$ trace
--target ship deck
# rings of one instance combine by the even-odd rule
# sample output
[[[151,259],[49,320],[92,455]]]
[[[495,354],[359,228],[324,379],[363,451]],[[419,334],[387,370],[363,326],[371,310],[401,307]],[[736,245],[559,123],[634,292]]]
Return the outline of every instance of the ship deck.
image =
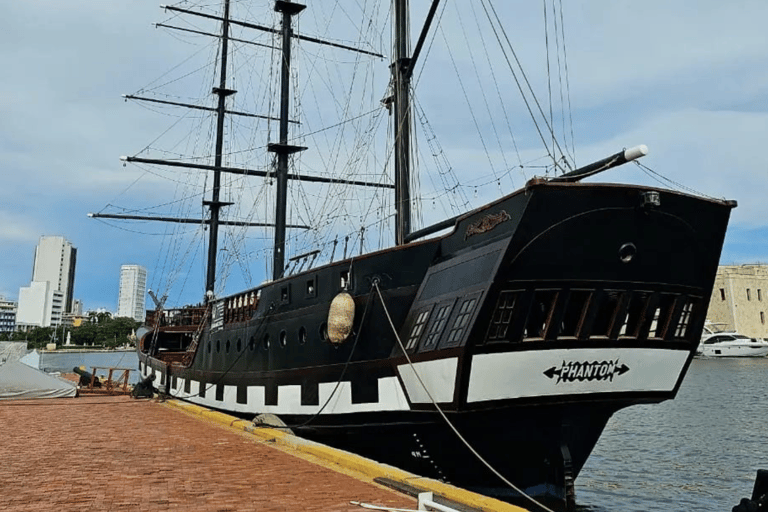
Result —
[[[377,484],[372,479],[383,477],[399,480],[482,510],[523,511],[514,506],[425,479],[347,453],[305,441],[275,430],[261,429],[250,434],[245,427],[250,423],[187,404],[132,399],[126,396],[93,396],[63,399],[0,402],[0,419],[5,435],[0,447],[0,479],[5,484],[0,500],[1,510],[193,510],[206,511],[239,510],[280,511],[289,510],[356,511],[365,510],[349,502],[354,501],[399,508],[416,509],[415,499]]]

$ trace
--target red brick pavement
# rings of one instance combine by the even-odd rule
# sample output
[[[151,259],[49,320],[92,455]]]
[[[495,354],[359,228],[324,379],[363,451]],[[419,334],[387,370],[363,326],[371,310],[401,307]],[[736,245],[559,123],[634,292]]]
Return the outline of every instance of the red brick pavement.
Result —
[[[80,398],[0,402],[0,511],[148,511],[173,510],[196,511],[361,511],[365,509],[349,504],[351,500],[403,508],[416,509],[415,500],[376,485],[331,470],[257,442],[246,434],[241,434],[149,401],[137,401],[124,396],[89,396]]]

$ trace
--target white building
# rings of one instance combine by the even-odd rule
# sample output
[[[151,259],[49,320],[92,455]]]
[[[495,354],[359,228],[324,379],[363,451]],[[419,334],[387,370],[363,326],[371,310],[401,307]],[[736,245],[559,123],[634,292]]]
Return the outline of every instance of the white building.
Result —
[[[147,272],[144,267],[137,265],[121,265],[119,293],[117,317],[129,317],[139,321],[143,321],[145,317],[145,300],[146,292]]]
[[[7,300],[4,296],[0,296],[0,332],[12,332],[15,330],[17,310],[18,304],[13,301]]]
[[[32,279],[33,282],[51,282],[53,290],[61,291],[64,298],[64,313],[72,312],[77,249],[62,236],[42,236],[36,248]]]
[[[34,326],[45,327],[60,325],[64,311],[64,294],[60,291],[55,289],[50,281],[32,281],[29,286],[20,288],[18,308],[16,316],[16,323],[19,328],[26,328]]]

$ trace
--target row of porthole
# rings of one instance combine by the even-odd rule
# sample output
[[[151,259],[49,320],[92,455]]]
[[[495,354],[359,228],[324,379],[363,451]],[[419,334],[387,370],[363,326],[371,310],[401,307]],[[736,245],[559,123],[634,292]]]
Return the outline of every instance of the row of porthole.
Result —
[[[300,345],[305,345],[308,339],[306,327],[299,327],[297,338]],[[271,349],[271,339],[269,333],[265,333],[261,341],[261,346],[264,351]],[[289,344],[286,330],[281,330],[279,336],[279,345],[284,348]],[[318,333],[321,341],[327,341],[327,324],[323,323],[320,327]],[[256,340],[252,335],[247,348],[251,351],[255,351],[256,347]],[[221,340],[216,340],[215,344],[216,352],[220,354],[222,347]],[[225,352],[229,354],[231,347],[231,343],[228,339],[224,345]],[[243,347],[240,338],[236,343],[236,351],[241,352]],[[207,352],[212,353],[212,342],[209,340],[207,344]]]

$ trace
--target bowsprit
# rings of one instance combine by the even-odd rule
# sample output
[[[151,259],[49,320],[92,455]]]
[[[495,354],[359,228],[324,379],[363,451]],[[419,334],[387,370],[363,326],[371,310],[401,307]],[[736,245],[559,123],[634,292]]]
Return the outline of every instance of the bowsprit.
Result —
[[[548,377],[552,379],[557,376],[556,384],[563,382],[613,380],[614,376],[619,376],[631,370],[626,364],[620,364],[618,357],[615,361],[563,361],[559,368],[554,366],[543,372]]]

